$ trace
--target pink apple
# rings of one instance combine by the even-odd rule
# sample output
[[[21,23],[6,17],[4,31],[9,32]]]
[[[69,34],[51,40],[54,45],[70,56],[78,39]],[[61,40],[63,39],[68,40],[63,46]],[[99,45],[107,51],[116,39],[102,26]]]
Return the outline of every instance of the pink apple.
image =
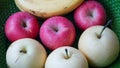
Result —
[[[5,32],[6,36],[8,39],[9,40],[12,42],[19,39],[24,38],[36,38],[36,37],[39,33],[39,27],[40,27],[39,23],[36,18],[32,15],[26,12],[17,12],[13,14],[7,19],[5,26]]]
[[[80,30],[81,29],[84,30],[88,28],[89,27],[97,25],[104,25],[106,21],[106,12],[104,8],[99,2],[95,1],[86,1],[76,9],[74,13],[74,19],[76,23],[76,24]]]
[[[46,20],[42,25],[40,29],[40,37],[42,42],[45,46],[51,50],[53,50],[59,47],[66,46],[71,46],[75,40],[76,34],[76,32],[74,26],[71,21],[64,17],[60,16],[56,16],[52,17]]]

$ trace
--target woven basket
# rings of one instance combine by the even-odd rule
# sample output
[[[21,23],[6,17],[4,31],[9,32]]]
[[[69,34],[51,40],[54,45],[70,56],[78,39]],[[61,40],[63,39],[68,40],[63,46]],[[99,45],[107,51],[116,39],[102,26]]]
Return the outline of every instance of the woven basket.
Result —
[[[16,11],[20,11],[16,6],[14,2],[14,0],[0,0],[0,68],[7,68],[6,61],[6,51],[8,47],[11,43],[12,42],[9,42],[5,36],[4,31],[4,26],[5,22],[9,16],[10,15],[13,13],[18,12]],[[96,0],[98,1],[105,7],[107,14],[107,18],[108,20],[111,19],[113,20],[113,22],[110,26],[112,30],[116,33],[120,41],[120,0]],[[120,68],[120,54],[116,61],[107,67],[108,68]],[[79,37],[81,33],[81,31],[76,28],[77,32],[77,36],[76,41],[74,45],[74,47],[78,48],[77,47],[77,42]],[[74,13],[70,12],[72,13],[65,15],[66,17],[73,21],[72,14]],[[49,55],[49,50],[47,50],[47,51]]]

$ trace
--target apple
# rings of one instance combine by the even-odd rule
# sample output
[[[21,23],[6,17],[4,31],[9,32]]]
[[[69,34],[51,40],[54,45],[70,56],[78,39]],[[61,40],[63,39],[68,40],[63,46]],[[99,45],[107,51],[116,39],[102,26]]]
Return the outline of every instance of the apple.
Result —
[[[53,16],[55,17],[48,18],[42,25],[40,29],[40,34],[39,32],[40,38],[41,40],[45,47],[46,46],[48,49],[53,50],[59,47],[66,46],[70,46],[74,43],[76,35],[76,32],[74,26],[71,21],[66,18],[62,16]]]
[[[37,41],[33,39],[29,38],[22,38],[24,39],[20,39],[13,42],[9,47],[6,54],[6,61],[9,68],[43,68],[46,60],[47,55],[46,52],[45,48]]]
[[[60,47],[51,52],[46,60],[45,67],[46,68],[88,68],[88,64],[86,59],[82,53],[77,49],[72,47],[66,46],[62,47]]]
[[[40,26],[39,23],[36,18],[32,15],[26,12],[17,12],[13,14],[7,19],[7,20],[5,24],[5,32],[6,36],[8,39],[9,40],[12,42],[13,42],[19,39],[24,38],[37,38],[35,37],[39,34],[39,30]]]
[[[88,61],[88,62],[91,66],[99,68],[107,66],[114,62],[117,57],[119,53],[119,42],[118,38],[114,32],[109,28],[107,27],[108,28],[104,28],[104,26],[93,26],[89,28],[84,31],[80,37],[78,43],[78,47],[81,52],[85,55]]]
[[[75,10],[74,14],[74,18],[75,22],[79,29],[84,30],[92,26],[99,25],[104,25],[106,21],[106,12],[103,6],[98,2],[93,0],[94,1],[86,1]]]

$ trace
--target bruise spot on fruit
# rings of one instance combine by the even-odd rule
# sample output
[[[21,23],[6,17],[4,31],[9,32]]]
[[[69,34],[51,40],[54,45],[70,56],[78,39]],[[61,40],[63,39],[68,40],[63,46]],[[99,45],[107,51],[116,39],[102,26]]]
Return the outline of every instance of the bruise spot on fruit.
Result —
[[[36,12],[32,10],[30,10],[34,15]]]
[[[47,13],[45,12],[39,11],[41,10],[37,11],[29,10],[33,15],[42,17],[46,17],[47,15]]]
[[[64,7],[64,9],[67,9],[69,7]]]
[[[41,17],[46,17],[47,13],[45,12],[39,12]]]

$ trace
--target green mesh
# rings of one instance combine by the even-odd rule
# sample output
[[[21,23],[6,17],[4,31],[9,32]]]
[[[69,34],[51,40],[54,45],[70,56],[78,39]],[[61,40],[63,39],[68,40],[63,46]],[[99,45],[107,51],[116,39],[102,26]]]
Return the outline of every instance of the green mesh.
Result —
[[[7,68],[6,61],[6,51],[8,47],[10,44],[10,43],[5,36],[4,31],[4,26],[5,22],[9,16],[10,15],[15,12],[19,11],[19,10],[16,6],[14,2],[14,0],[0,0],[0,68]],[[107,14],[107,18],[108,20],[111,19],[113,20],[113,23],[111,25],[112,30],[116,33],[119,38],[120,41],[120,0],[96,0],[98,1],[105,7]],[[120,68],[120,56],[119,56],[116,61],[106,68]],[[77,36],[76,41],[74,45],[74,47],[77,47],[77,42],[79,38],[80,33],[81,35],[81,30],[80,32],[76,27],[77,31]],[[73,21],[72,14],[72,13],[69,14],[65,16],[67,17]],[[49,51],[48,49],[47,51]]]

